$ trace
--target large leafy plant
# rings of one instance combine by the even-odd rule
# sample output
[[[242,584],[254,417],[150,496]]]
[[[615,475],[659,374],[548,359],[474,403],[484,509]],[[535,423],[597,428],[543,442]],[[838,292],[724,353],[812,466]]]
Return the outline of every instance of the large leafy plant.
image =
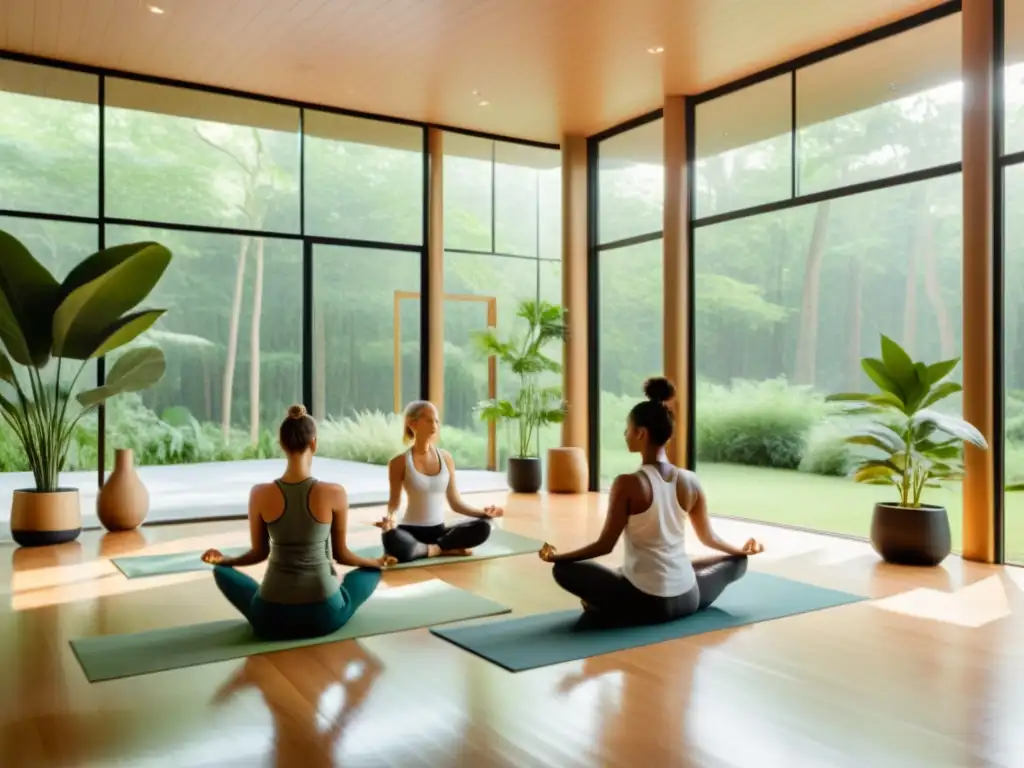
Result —
[[[542,301],[524,300],[519,303],[516,316],[526,322],[526,332],[503,340],[494,329],[474,333],[474,341],[479,352],[486,357],[496,357],[500,365],[518,377],[519,385],[516,395],[511,399],[495,399],[482,402],[477,409],[483,421],[515,423],[517,427],[515,455],[519,459],[539,456],[539,431],[542,426],[563,422],[565,414],[565,404],[560,386],[540,386],[540,376],[546,373],[560,374],[561,363],[545,354],[545,346],[552,342],[562,342],[566,338],[567,330],[564,310],[558,305]]]
[[[899,491],[899,507],[920,507],[923,489],[940,487],[940,482],[962,479],[964,474],[962,458],[963,442],[986,450],[987,444],[982,434],[965,420],[932,409],[938,402],[960,391],[961,385],[947,379],[959,362],[959,358],[928,364],[915,361],[893,340],[881,335],[881,358],[866,358],[861,361],[862,369],[880,390],[876,393],[847,393],[831,395],[829,401],[851,404],[850,413],[867,414],[872,418],[845,439],[849,444],[871,447],[873,455],[860,461],[853,473],[855,481],[872,484],[893,485]]]
[[[88,361],[110,355],[149,329],[166,310],[154,309],[133,310],[149,295],[172,259],[169,251],[158,243],[144,242],[111,247],[87,257],[59,283],[19,240],[0,229],[0,389],[0,416],[8,423],[26,453],[38,492],[58,491],[59,474],[65,463],[75,428],[83,416],[114,395],[143,389],[160,380],[166,367],[163,352],[157,347],[135,347],[119,355],[107,374],[103,386],[72,394]]]

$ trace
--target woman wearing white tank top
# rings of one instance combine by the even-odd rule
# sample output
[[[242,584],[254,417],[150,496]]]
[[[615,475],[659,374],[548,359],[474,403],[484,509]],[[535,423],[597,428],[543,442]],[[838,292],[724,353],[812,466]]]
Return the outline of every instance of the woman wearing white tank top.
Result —
[[[437,448],[435,443],[439,428],[438,414],[434,405],[426,401],[415,401],[406,408],[404,440],[412,443],[409,450],[389,461],[390,494],[386,517],[375,524],[383,530],[382,541],[385,552],[401,562],[436,556],[469,556],[473,548],[486,542],[491,530],[489,520],[503,515],[503,509],[490,505],[481,510],[465,503],[457,490],[454,463],[450,454]],[[444,524],[446,500],[452,510],[474,520],[450,526]],[[403,487],[409,500],[400,525],[395,523],[395,515],[400,505]]]
[[[637,404],[628,415],[625,437],[629,451],[641,454],[642,462],[639,472],[617,476],[612,486],[605,526],[597,541],[572,552],[559,553],[547,542],[539,552],[541,559],[554,564],[553,575],[559,586],[581,598],[587,618],[614,625],[664,622],[682,618],[710,605],[727,586],[745,574],[747,556],[763,552],[763,547],[751,538],[739,549],[723,541],[712,530],[704,494],[694,473],[671,466],[665,459],[664,448],[673,434],[673,416],[667,404],[674,397],[674,386],[665,378],[648,379],[643,389],[649,400]],[[725,555],[691,561],[684,548],[687,517],[701,542]],[[621,535],[624,539],[624,562],[620,573],[588,560],[611,553]]]

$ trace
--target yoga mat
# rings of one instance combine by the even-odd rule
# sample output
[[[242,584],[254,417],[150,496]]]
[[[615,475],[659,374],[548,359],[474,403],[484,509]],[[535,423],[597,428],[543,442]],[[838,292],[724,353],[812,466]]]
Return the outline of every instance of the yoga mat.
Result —
[[[72,648],[88,680],[94,682],[134,676],[240,658],[253,655],[402,631],[509,612],[506,607],[438,580],[430,580],[421,583],[389,589],[378,589],[341,630],[324,637],[291,641],[263,641],[254,637],[247,622],[239,619],[189,625],[129,634],[83,638],[71,641]]]
[[[213,566],[204,563],[200,558],[205,550],[196,550],[168,554],[135,556],[111,559],[111,562],[129,579],[207,570],[211,570]],[[221,549],[222,553],[229,557],[238,556],[248,551],[249,547],[234,547]]]
[[[473,549],[473,555],[462,557],[446,557],[426,558],[396,565],[386,569],[391,570],[427,566],[433,566],[472,561],[538,552],[544,542],[497,528],[492,528],[491,534],[485,543]],[[368,558],[378,558],[384,554],[381,545],[353,550],[358,555]]]
[[[430,629],[433,634],[513,672],[526,670],[591,657],[679,638],[776,619],[862,601],[867,598],[766,574],[750,572],[739,581],[729,586],[711,608],[675,622],[642,627],[577,629],[575,625],[582,615],[580,610],[561,611],[518,618],[477,623],[467,626]]]

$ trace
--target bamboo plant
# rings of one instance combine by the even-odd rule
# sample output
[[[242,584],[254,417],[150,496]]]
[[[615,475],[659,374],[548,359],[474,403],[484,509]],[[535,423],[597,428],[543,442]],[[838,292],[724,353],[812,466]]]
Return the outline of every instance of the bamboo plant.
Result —
[[[0,229],[0,391],[0,416],[9,424],[27,457],[38,493],[59,491],[59,475],[65,464],[76,424],[86,415],[117,394],[142,390],[157,382],[166,370],[163,351],[155,347],[133,347],[119,355],[107,374],[103,385],[74,394],[75,388],[89,361],[113,354],[151,327],[167,311],[163,309],[136,309],[156,285],[170,262],[171,254],[165,247],[153,242],[126,244],[102,250],[80,262],[61,283],[14,237]]]
[[[564,419],[566,406],[560,386],[541,386],[539,379],[543,373],[561,374],[562,365],[544,353],[548,343],[565,341],[567,331],[565,312],[560,306],[545,301],[523,300],[518,306],[516,316],[528,323],[524,334],[503,340],[493,328],[474,334],[474,342],[478,351],[485,357],[496,357],[499,363],[517,377],[519,385],[515,396],[510,399],[497,398],[480,403],[477,409],[481,420],[495,423],[503,421],[516,424],[515,458],[533,458],[539,456],[539,431],[544,425],[561,423]]]
[[[870,421],[845,438],[848,444],[871,447],[873,455],[863,458],[853,471],[853,479],[860,483],[893,485],[899,494],[899,507],[920,508],[923,489],[941,487],[940,482],[961,480],[964,475],[962,455],[964,442],[986,450],[987,442],[979,431],[964,419],[934,410],[933,405],[962,390],[961,385],[947,378],[961,361],[956,358],[931,364],[915,361],[894,340],[881,335],[881,358],[863,358],[861,367],[878,389],[877,393],[846,393],[830,395],[828,401],[848,404],[850,414],[867,414]]]

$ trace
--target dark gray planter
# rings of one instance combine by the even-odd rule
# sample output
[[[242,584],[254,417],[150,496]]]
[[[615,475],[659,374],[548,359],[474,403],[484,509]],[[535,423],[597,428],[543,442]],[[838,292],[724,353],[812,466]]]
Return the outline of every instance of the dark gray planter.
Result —
[[[542,484],[542,466],[539,458],[510,458],[508,460],[508,468],[507,473],[509,486],[512,491],[518,493],[530,494],[537,493]]]
[[[951,553],[951,533],[946,509],[938,506],[922,505],[917,508],[906,508],[893,504],[877,503],[874,508],[870,538],[873,548],[888,563],[913,566],[937,566]]]

